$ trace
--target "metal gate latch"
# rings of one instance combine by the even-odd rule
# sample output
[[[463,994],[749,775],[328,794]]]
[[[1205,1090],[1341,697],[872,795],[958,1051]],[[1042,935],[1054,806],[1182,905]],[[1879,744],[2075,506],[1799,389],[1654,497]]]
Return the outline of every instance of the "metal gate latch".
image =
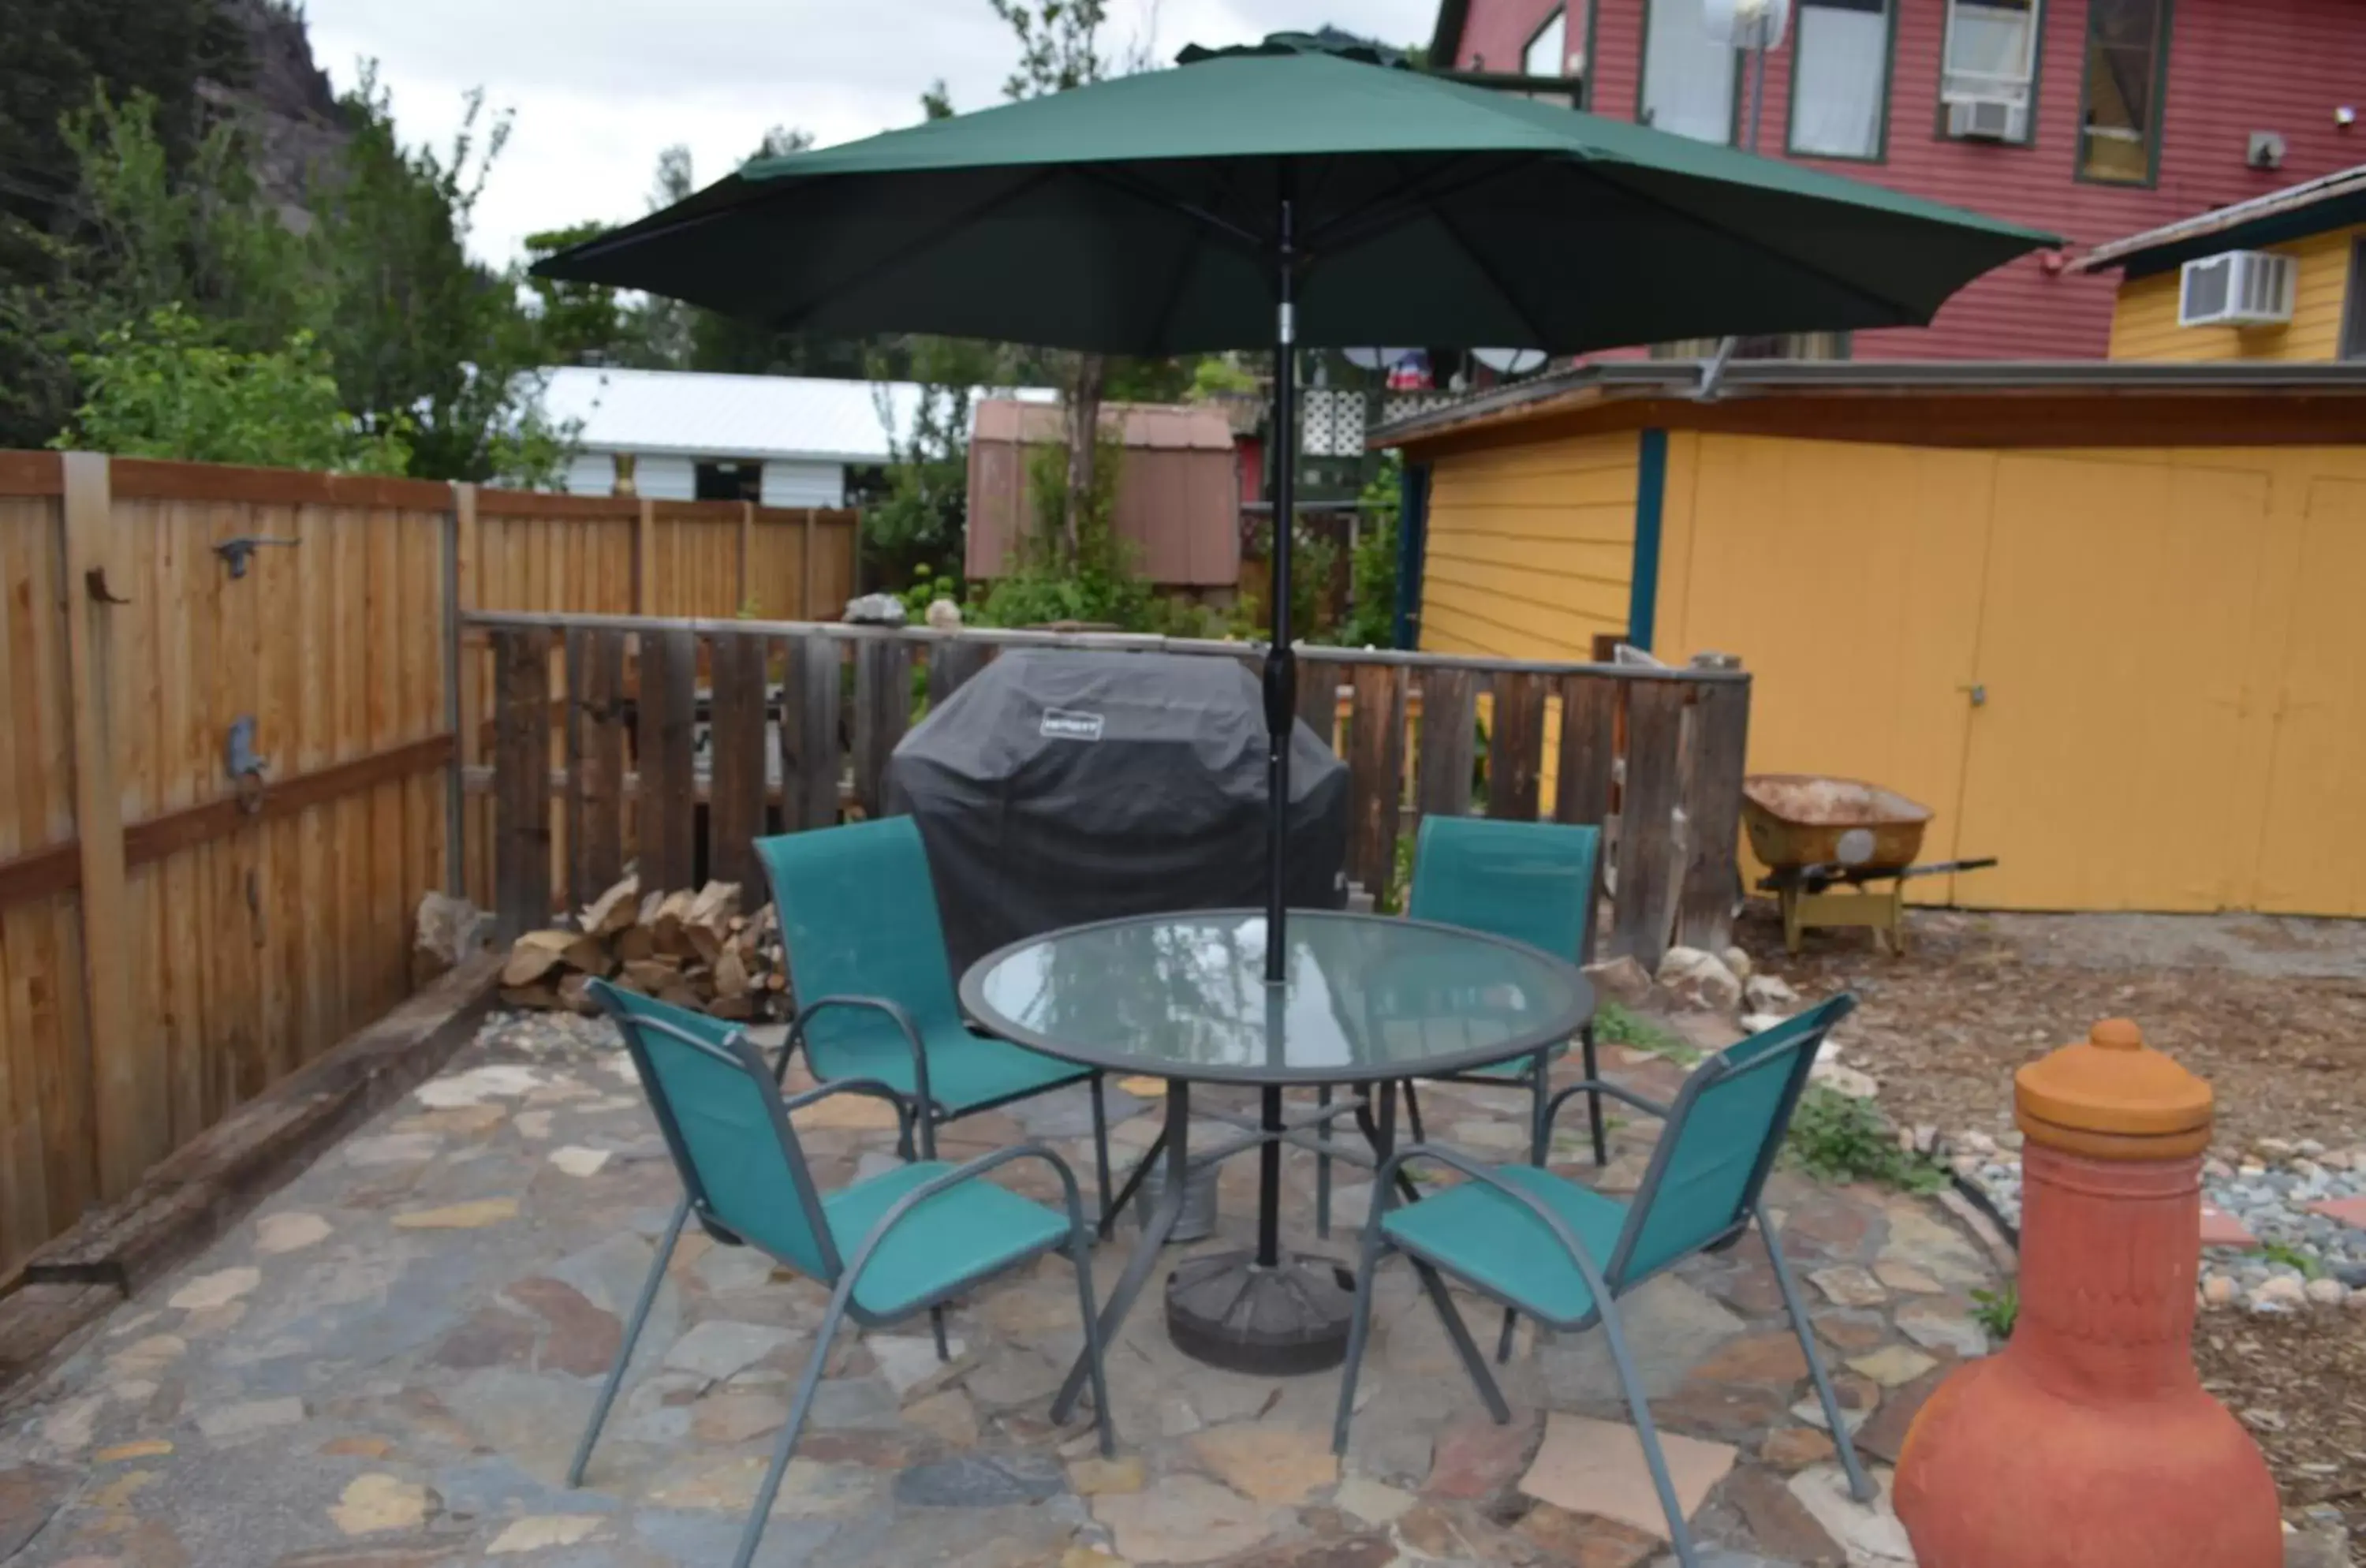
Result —
[[[251,816],[261,810],[265,785],[264,776],[269,762],[254,750],[256,721],[253,716],[241,716],[233,721],[228,731],[225,759],[226,768],[237,789],[241,808]]]
[[[258,547],[267,546],[293,547],[301,543],[300,538],[272,536],[240,536],[220,542],[212,547],[228,566],[230,575],[233,580],[242,579],[246,575],[251,558]]]

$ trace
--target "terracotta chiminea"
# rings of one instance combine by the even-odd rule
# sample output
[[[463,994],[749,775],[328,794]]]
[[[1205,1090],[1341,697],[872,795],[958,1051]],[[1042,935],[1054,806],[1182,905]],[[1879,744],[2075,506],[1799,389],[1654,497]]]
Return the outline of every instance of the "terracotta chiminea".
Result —
[[[2283,1562],[2278,1495],[2260,1452],[2234,1417],[2203,1390],[2190,1355],[2199,1261],[2200,1166],[2212,1132],[2213,1099],[2208,1085],[2145,1043],[2135,1023],[2115,1019],[2016,1074],[2016,1120],[2023,1134],[2023,1228],[2018,1322],[2004,1351],[1960,1369],[1934,1393],[1910,1429],[1895,1483],[1895,1504],[1922,1568],[2276,1568]]]

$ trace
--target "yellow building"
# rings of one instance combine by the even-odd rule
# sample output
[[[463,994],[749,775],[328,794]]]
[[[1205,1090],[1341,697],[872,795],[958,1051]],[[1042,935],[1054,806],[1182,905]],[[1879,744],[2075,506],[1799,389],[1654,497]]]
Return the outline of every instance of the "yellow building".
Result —
[[[2366,165],[2362,165],[2097,247],[2071,265],[2071,270],[2121,274],[2109,351],[2113,361],[2322,361],[2366,359]]]
[[[1414,531],[1422,649],[1519,657],[1587,658],[1601,637],[1624,637],[1673,662],[1707,649],[1740,655],[1754,675],[1749,767],[1872,778],[1935,808],[1925,859],[1998,855],[1997,869],[1914,884],[1917,897],[2001,908],[2366,912],[2366,364],[1919,365],[1736,363],[1713,400],[1698,400],[1699,365],[1630,361],[1539,378],[1377,433],[1427,475],[1427,507]]]

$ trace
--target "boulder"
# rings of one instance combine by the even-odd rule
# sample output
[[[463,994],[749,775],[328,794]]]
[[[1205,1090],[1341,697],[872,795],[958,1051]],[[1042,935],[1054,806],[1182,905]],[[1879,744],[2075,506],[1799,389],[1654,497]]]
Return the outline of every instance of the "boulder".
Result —
[[[1746,951],[1737,945],[1730,945],[1724,949],[1720,956],[1727,967],[1738,977],[1746,982],[1751,978],[1753,971],[1752,962]]]
[[[1744,1006],[1750,1012],[1786,1015],[1797,1006],[1799,998],[1794,988],[1779,977],[1770,974],[1756,974],[1746,976],[1743,985]]]
[[[1871,1076],[1860,1070],[1834,1062],[1820,1062],[1810,1070],[1809,1081],[1855,1099],[1872,1099],[1877,1094],[1877,1083]]]
[[[1616,1002],[1628,1007],[1640,1006],[1650,997],[1653,984],[1651,976],[1633,955],[1621,956],[1585,966],[1584,973],[1591,983],[1598,999]]]
[[[1668,949],[1658,970],[1657,982],[1678,1006],[1694,1010],[1730,1013],[1740,1006],[1742,994],[1742,983],[1720,958],[1701,950],[1680,946]]]

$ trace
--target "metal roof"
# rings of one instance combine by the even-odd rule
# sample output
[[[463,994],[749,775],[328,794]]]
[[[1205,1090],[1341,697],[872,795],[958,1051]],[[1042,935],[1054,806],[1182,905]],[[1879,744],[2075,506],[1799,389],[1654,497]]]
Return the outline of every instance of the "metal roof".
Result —
[[[1232,451],[1234,445],[1231,423],[1224,410],[1210,405],[1108,403],[1103,408],[1104,421],[1122,419],[1121,442],[1127,448]],[[1028,445],[1062,443],[1065,438],[1065,412],[1057,407],[993,397],[976,403],[973,438],[981,441],[1019,441]]]
[[[1718,383],[1718,402],[1786,392],[1871,392],[1935,396],[2039,390],[2114,392],[2304,391],[2366,393],[2366,362],[1870,361],[1729,360]],[[1592,403],[1614,398],[1695,399],[1710,361],[1693,359],[1600,362],[1531,378],[1376,426],[1368,434],[1367,446],[1374,448],[1520,417],[1549,404]]]
[[[2366,198],[2366,164],[2361,164],[2096,246],[2068,265],[2069,272],[2095,271],[2155,258],[2152,254],[2175,249],[2181,253],[2201,254],[2316,231],[2355,220],[2353,198]]]
[[[917,384],[605,367],[566,367],[545,369],[544,408],[554,422],[581,422],[575,442],[584,450],[861,464],[884,464],[893,458],[885,418],[892,418],[897,434],[908,434],[923,389]],[[1057,395],[1045,389],[1027,389],[1006,394],[1031,402],[1051,401]]]

